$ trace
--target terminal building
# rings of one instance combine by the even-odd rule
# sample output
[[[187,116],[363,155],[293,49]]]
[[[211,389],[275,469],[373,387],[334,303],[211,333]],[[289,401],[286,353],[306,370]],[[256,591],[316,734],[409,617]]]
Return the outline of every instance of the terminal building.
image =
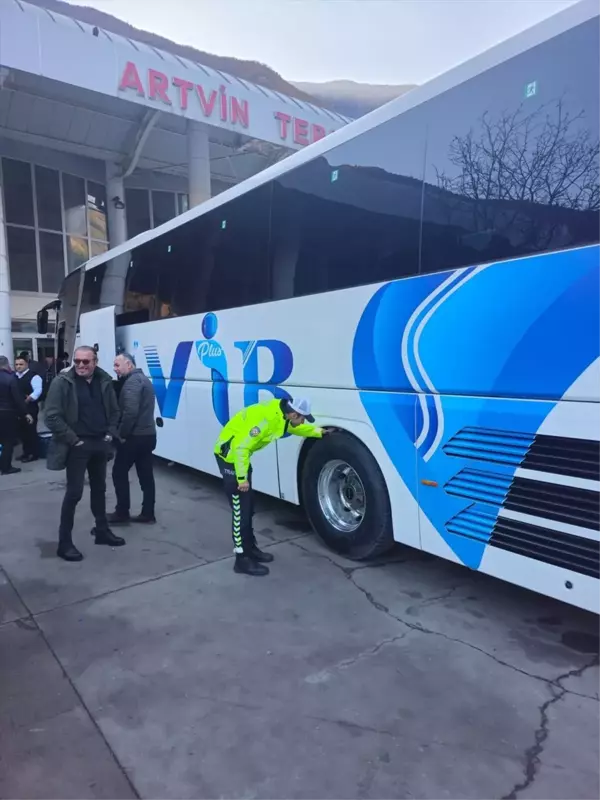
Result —
[[[351,121],[335,112],[213,68],[21,0],[0,0],[0,321],[0,352],[8,355],[26,349],[38,360],[53,349],[53,336],[39,337],[36,328],[36,311],[55,297],[63,277],[88,259],[150,228],[155,227]]]

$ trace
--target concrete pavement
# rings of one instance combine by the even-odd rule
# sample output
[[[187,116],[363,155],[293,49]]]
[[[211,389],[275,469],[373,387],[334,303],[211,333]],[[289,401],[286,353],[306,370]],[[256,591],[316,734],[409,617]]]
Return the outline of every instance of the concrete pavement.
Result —
[[[267,498],[259,498],[256,528],[261,544],[277,556],[269,578],[255,579],[233,575],[228,508],[215,480],[176,467],[158,466],[158,526],[125,528],[127,547],[115,550],[93,545],[87,491],[78,513],[76,542],[87,558],[80,564],[67,564],[55,558],[55,538],[64,477],[37,464],[0,481],[0,797],[5,798],[276,798],[598,798],[598,618],[415,551],[399,548],[388,561],[366,566],[349,562],[324,549],[310,533],[299,510]]]

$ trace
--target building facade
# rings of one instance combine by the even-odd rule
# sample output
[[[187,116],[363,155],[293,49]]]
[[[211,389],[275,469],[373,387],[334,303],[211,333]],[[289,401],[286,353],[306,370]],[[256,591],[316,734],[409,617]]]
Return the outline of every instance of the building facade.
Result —
[[[81,22],[17,0],[0,0],[0,309],[0,352],[8,354],[26,349],[38,359],[53,346],[53,336],[39,337],[36,331],[36,311],[55,297],[63,277],[89,259],[145,230],[157,226],[347,123],[348,119],[326,109]]]

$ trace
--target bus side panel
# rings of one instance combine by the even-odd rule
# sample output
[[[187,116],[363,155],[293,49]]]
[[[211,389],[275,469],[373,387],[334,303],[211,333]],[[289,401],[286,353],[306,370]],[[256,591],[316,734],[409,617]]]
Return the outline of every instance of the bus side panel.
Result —
[[[214,445],[223,425],[231,416],[246,405],[245,397],[253,385],[244,382],[242,352],[235,344],[248,345],[242,338],[246,322],[241,311],[223,312],[234,333],[221,344],[214,338],[217,326],[216,316],[212,314],[160,320],[119,329],[120,342],[125,349],[135,355],[137,364],[151,377],[156,394],[156,415],[159,420],[156,455],[214,475],[218,472],[213,452]],[[255,489],[279,497],[276,448],[268,448],[253,457]],[[254,394],[261,399],[270,399],[272,393],[257,386]],[[236,323],[242,328],[240,334],[235,334]],[[250,310],[251,320],[255,312]]]
[[[115,307],[111,306],[82,314],[80,318],[80,329],[77,337],[76,346],[86,345],[92,347],[96,350],[98,365],[110,375],[114,375],[113,367],[116,349],[115,328]]]
[[[521,555],[504,550],[498,550],[490,545],[483,557],[480,570],[489,575],[574,605],[600,615],[600,601],[597,578],[579,574],[574,576],[571,570],[554,566],[543,562],[524,559]]]
[[[413,445],[416,398],[409,394],[369,392],[360,394],[354,390],[332,390],[312,387],[301,392],[309,394],[318,413],[319,425],[335,427],[348,432],[362,442],[374,457],[380,468],[388,490],[391,507],[395,540],[420,549],[418,505],[416,499],[416,459]],[[277,442],[281,496],[291,502],[298,503],[298,460],[304,441],[297,436],[290,436]],[[397,452],[403,450],[403,467],[400,471],[394,466],[393,453],[388,453],[374,427],[370,415],[378,419],[386,416],[391,406],[393,418],[403,417],[408,428],[406,438],[402,441],[397,437]],[[369,407],[369,415],[364,409]]]
[[[410,487],[409,447],[416,451],[417,483],[412,494],[421,506],[420,524],[422,548],[477,569],[489,569],[493,561],[492,549],[519,555],[523,566],[505,579],[540,590],[539,579],[528,583],[528,572],[535,571],[539,562],[555,569],[554,582],[541,590],[586,607],[589,581],[598,578],[598,497],[599,327],[598,246],[468,268],[384,285],[369,301],[357,327],[353,351],[354,376],[366,411],[394,466]],[[399,394],[390,390],[410,384],[417,398],[414,438],[402,414],[395,413]],[[540,471],[561,476],[559,490]],[[564,573],[569,572],[571,588],[565,586]]]
[[[465,565],[580,606],[597,610],[597,584],[600,550],[598,527],[598,440],[572,437],[582,429],[581,418],[587,418],[586,435],[599,435],[591,417],[599,408],[594,404],[429,396],[426,404],[431,410],[429,425],[440,433],[424,441],[419,451],[419,478],[427,484],[420,487],[421,535],[423,549],[443,556],[448,546]],[[556,408],[560,424],[550,424]]]

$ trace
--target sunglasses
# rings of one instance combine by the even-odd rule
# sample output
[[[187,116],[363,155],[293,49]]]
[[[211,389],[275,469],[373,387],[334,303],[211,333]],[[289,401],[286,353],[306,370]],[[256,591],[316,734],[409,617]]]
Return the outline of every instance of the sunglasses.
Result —
[[[91,359],[74,359],[74,364],[77,365],[82,365],[86,366],[90,364],[91,362],[92,364]]]

